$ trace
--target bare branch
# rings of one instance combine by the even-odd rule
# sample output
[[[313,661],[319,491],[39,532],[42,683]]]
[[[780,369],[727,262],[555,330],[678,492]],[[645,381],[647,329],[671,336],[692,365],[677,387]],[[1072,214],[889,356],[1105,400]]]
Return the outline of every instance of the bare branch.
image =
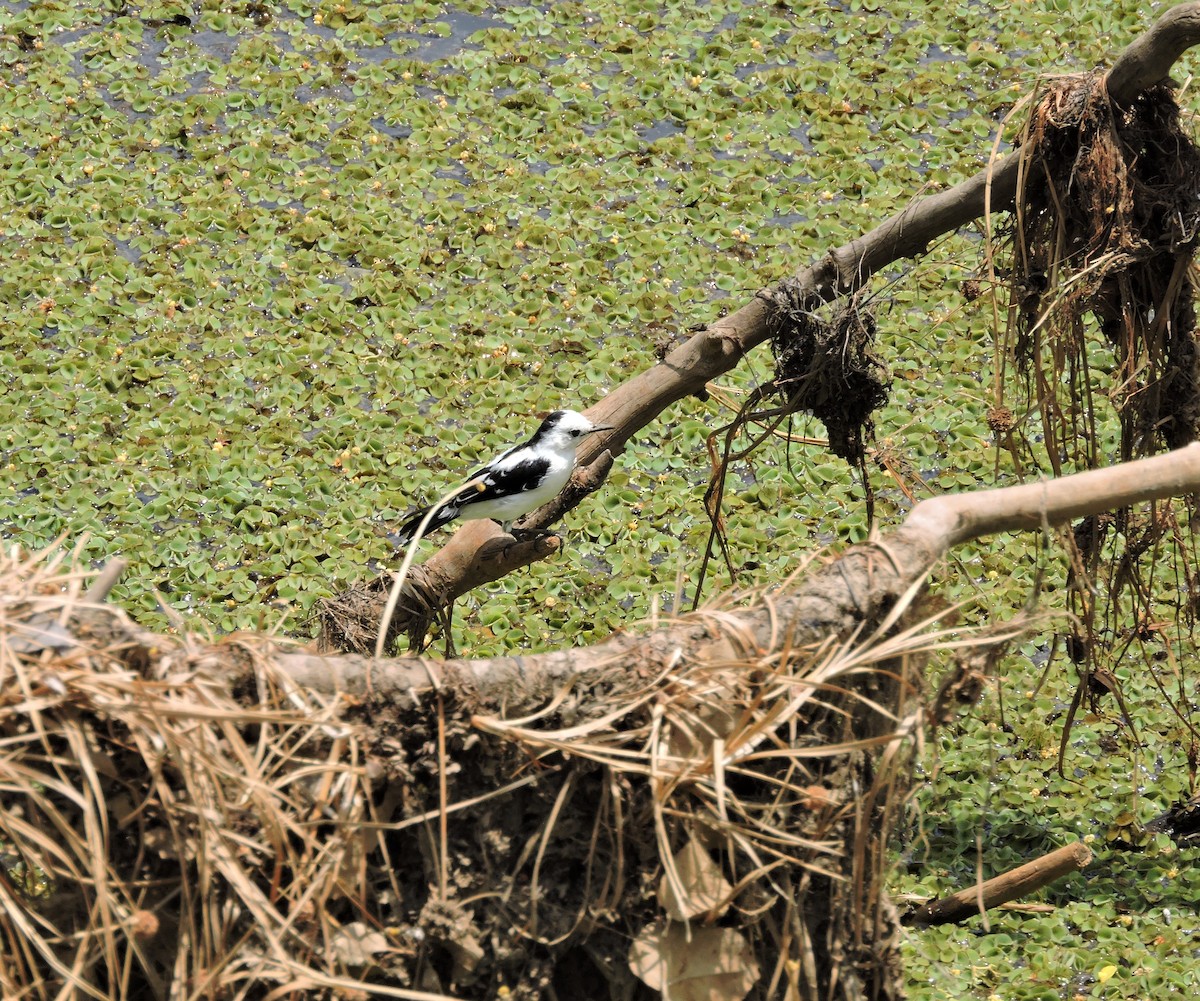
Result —
[[[872,275],[893,262],[922,253],[933,240],[991,212],[1010,210],[1015,196],[1020,156],[1003,157],[954,187],[919,198],[869,232],[829,252],[823,260],[784,281],[792,298],[813,308],[861,288]],[[626,381],[585,412],[591,420],[615,427],[611,432],[594,436],[580,450],[580,465],[589,466],[605,452],[618,455],[627,441],[671,404],[703,391],[707,383],[736,367],[745,355],[770,337],[775,288],[767,288],[733,312],[711,324],[669,353],[659,364]],[[1107,75],[1108,93],[1119,103],[1128,103],[1147,87],[1163,82],[1182,53],[1200,40],[1200,3],[1186,3],[1171,9],[1120,55]],[[446,594],[458,595],[497,577],[478,575],[479,565],[469,550],[497,534],[468,522],[425,564],[426,572]],[[528,517],[526,524],[545,528],[576,505],[587,490],[556,501]],[[504,572],[548,555],[555,550],[512,549]],[[591,477],[586,486],[595,490],[602,478]]]
[[[431,689],[450,688],[475,700],[505,705],[509,711],[538,702],[570,680],[611,670],[649,676],[683,657],[693,663],[723,663],[741,655],[767,656],[787,645],[798,646],[833,635],[844,636],[863,623],[875,620],[956,545],[996,533],[1053,527],[1084,516],[1148,500],[1200,492],[1200,442],[1171,453],[1037,483],[932,498],[917,505],[898,529],[876,542],[853,547],[826,566],[805,576],[794,592],[772,595],[769,601],[741,611],[725,611],[719,617],[701,611],[644,634],[620,633],[594,646],[532,655],[435,662],[408,658],[374,661],[359,657],[282,654],[277,660],[293,681],[318,690],[360,695],[375,692],[409,704]]]
[[[1184,3],[1170,9],[1145,33],[1128,46],[1107,74],[1106,83],[1110,96],[1119,104],[1129,104],[1143,91],[1161,83],[1166,83],[1175,63],[1187,49],[1200,42],[1200,3]]]
[[[1029,530],[1066,523],[1085,516],[1146,501],[1187,494],[1200,490],[1200,443],[1194,443],[1170,453],[1120,465],[1012,487],[931,498],[914,507],[903,528],[927,530],[941,538],[939,543],[944,551],[965,541],[1001,532]]]
[[[920,927],[959,922],[979,914],[983,911],[1029,894],[1063,877],[1086,867],[1092,861],[1092,851],[1082,842],[1074,842],[996,877],[947,897],[930,901],[904,919],[904,923]]]

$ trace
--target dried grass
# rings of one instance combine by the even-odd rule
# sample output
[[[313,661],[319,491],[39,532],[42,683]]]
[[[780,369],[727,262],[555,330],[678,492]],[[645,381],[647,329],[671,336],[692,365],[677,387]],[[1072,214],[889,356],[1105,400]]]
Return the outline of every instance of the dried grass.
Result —
[[[130,667],[129,648],[85,644],[56,654],[20,652],[32,615],[65,623],[79,603],[80,575],[59,573],[54,561],[8,559],[0,569],[0,991],[6,997],[52,998],[67,989],[88,997],[259,997],[296,991],[364,989],[349,943],[374,924],[363,903],[375,894],[367,885],[367,853],[386,856],[387,846],[372,828],[374,787],[359,730],[344,723],[340,701],[279,688],[254,642],[232,639],[218,648],[187,638],[153,651],[145,671]],[[244,702],[229,694],[215,659],[251,664],[257,690]],[[372,993],[417,998],[420,992],[371,985]]]
[[[920,733],[919,662],[929,651],[1004,640],[900,624],[907,600],[868,636],[713,664],[691,664],[685,654],[603,691],[565,689],[537,714],[513,720],[439,692],[416,710],[292,691],[274,667],[266,639],[235,636],[214,645],[194,636],[150,638],[114,611],[87,610],[80,599],[83,578],[44,557],[0,564],[0,992],[6,997],[191,998],[492,996],[504,985],[512,998],[545,996],[548,984],[579,998],[599,996],[631,977],[625,965],[630,939],[662,919],[661,876],[681,900],[688,892],[672,858],[694,838],[720,867],[726,889],[709,916],[745,934],[764,973],[752,996],[772,995],[784,980],[798,984],[832,958],[839,977],[878,978],[895,918],[882,892],[883,844],[908,787],[907,766]],[[737,650],[749,642],[726,607],[703,612]],[[43,636],[79,637],[78,647],[38,652],[25,640],[35,619]],[[582,968],[591,988],[570,987]],[[230,672],[246,680],[231,693]]]

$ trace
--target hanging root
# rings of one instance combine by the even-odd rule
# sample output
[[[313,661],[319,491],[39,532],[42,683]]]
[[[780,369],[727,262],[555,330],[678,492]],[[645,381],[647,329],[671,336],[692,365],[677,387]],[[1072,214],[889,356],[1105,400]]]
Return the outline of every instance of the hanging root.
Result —
[[[1090,311],[1116,356],[1115,396],[1122,420],[1124,457],[1180,446],[1196,438],[1200,425],[1200,374],[1196,341],[1192,265],[1200,223],[1200,152],[1180,124],[1180,111],[1168,86],[1152,87],[1126,108],[1113,103],[1099,74],[1055,78],[1035,107],[1021,139],[1028,173],[1019,195],[1014,247],[1013,298],[1017,321],[1015,351],[1019,365],[1028,366],[1041,354],[1052,360],[1057,385],[1064,367],[1071,385],[1086,366],[1083,316]]]

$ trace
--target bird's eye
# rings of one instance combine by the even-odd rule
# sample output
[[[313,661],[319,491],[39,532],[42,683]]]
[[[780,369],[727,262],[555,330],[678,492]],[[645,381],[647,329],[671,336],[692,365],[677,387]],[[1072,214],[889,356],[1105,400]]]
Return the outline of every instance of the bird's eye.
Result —
[[[569,433],[574,437],[578,437],[582,435],[583,431],[579,429],[574,429]]]

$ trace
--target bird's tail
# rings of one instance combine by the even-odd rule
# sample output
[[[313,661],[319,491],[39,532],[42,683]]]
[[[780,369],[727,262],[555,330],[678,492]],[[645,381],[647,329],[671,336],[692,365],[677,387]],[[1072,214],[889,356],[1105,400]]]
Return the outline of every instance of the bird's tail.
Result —
[[[403,546],[411,542],[417,531],[422,521],[429,512],[429,508],[425,508],[418,511],[407,519],[399,528],[395,537],[398,545]],[[452,521],[457,517],[457,512],[451,513],[443,507],[435,513],[425,531],[426,535]]]

